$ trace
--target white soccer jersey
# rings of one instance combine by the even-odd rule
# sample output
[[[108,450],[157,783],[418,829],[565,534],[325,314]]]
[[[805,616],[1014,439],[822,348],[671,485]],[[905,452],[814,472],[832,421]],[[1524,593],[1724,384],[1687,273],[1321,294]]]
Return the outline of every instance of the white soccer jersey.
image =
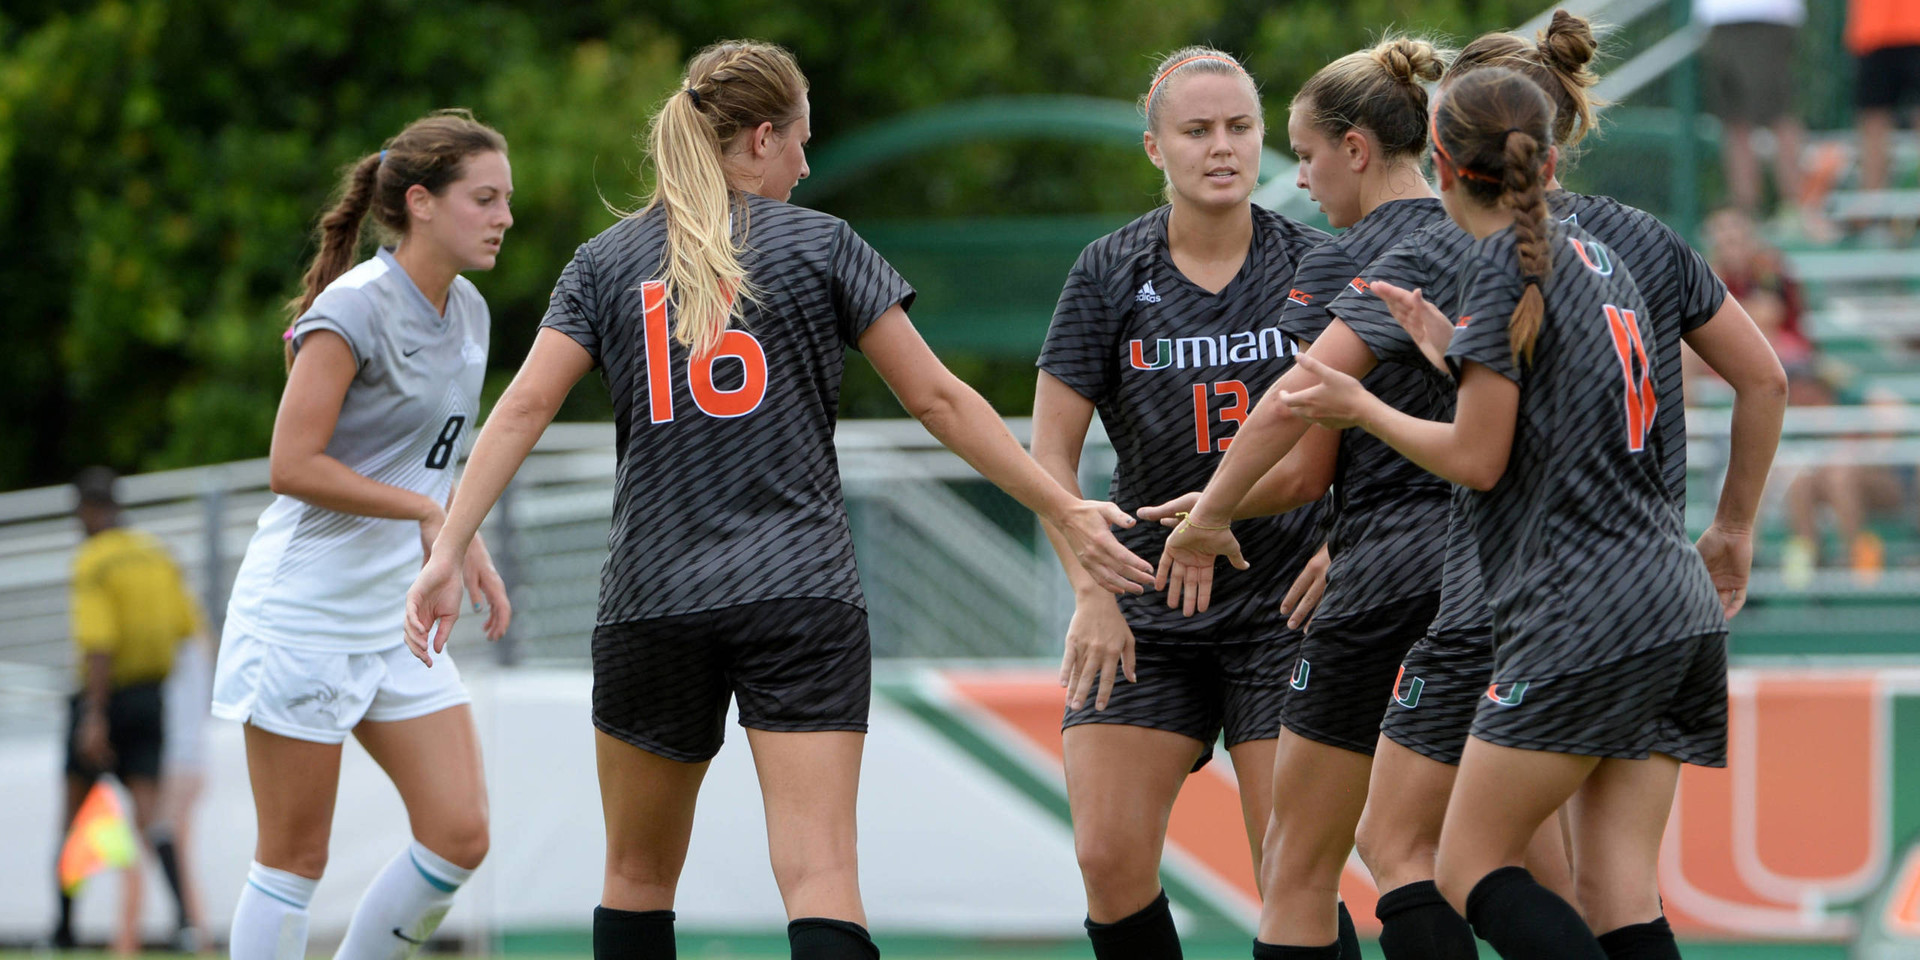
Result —
[[[461,452],[474,432],[491,326],[487,305],[469,280],[455,277],[444,316],[439,315],[386,248],[331,283],[293,327],[294,350],[315,330],[329,330],[346,339],[357,367],[326,452],[363,476],[446,503]],[[350,653],[375,652],[401,644],[405,595],[424,560],[417,521],[365,517],[332,511],[281,495],[263,512],[243,559],[230,600],[225,627],[272,643]]]

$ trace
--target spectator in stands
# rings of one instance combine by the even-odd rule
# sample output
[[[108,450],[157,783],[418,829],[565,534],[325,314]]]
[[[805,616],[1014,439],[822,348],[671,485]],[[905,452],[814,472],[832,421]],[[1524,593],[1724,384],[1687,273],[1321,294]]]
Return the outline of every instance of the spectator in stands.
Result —
[[[136,830],[149,841],[175,895],[177,928],[192,941],[181,886],[177,850],[165,830],[155,830],[164,728],[162,685],[170,673],[180,641],[202,633],[199,606],[185,586],[181,572],[154,537],[124,526],[115,494],[116,476],[103,466],[84,470],[76,479],[77,515],[87,533],[73,564],[72,630],[79,657],[80,691],[73,696],[67,748],[65,824],[70,825],[89,791],[103,774],[114,773],[132,797]],[[125,911],[113,946],[116,953],[131,954],[140,948],[137,912]],[[52,943],[62,949],[74,946],[71,898],[60,888],[60,912]],[[127,886],[130,898],[138,895],[137,873]]]
[[[1830,510],[1841,541],[1847,545],[1849,564],[1857,581],[1868,586],[1878,579],[1886,564],[1884,541],[1868,524],[1876,519],[1913,527],[1914,473],[1911,466],[1892,462],[1890,446],[1897,438],[1897,430],[1847,436],[1836,462],[1803,470],[1788,486],[1788,508],[1791,533],[1782,562],[1782,573],[1789,586],[1805,587],[1821,555],[1820,511],[1823,506]],[[1905,406],[1901,397],[1887,390],[1868,390],[1863,403],[1871,410],[1895,414]]]
[[[1794,80],[1792,66],[1797,33],[1805,17],[1804,0],[1694,0],[1694,20],[1710,28],[1703,52],[1706,106],[1723,124],[1722,156],[1733,206],[1753,217],[1763,214],[1761,165],[1752,135],[1757,126],[1771,127],[1774,137],[1774,185],[1781,207],[1795,206],[1810,229],[1819,218],[1802,189],[1800,163],[1804,129],[1793,107]]]
[[[1895,111],[1903,106],[1912,109],[1916,128],[1920,128],[1920,3],[1913,0],[1850,0],[1846,37],[1848,47],[1859,61],[1855,91],[1860,149],[1860,188],[1866,191],[1887,188]]]

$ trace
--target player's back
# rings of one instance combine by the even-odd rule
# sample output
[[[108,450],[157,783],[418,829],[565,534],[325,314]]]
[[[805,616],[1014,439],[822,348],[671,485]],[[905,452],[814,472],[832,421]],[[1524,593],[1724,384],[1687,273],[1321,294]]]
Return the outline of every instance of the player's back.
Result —
[[[1520,404],[1507,471],[1493,489],[1472,496],[1468,513],[1494,611],[1497,644],[1521,638],[1544,653],[1573,644],[1591,666],[1671,640],[1725,629],[1711,584],[1671,507],[1655,424],[1658,379],[1679,373],[1661,368],[1650,351],[1652,328],[1645,302],[1626,267],[1590,235],[1573,224],[1549,223],[1545,229],[1553,267],[1544,284],[1545,314],[1529,360],[1511,351],[1509,320],[1524,290],[1511,229],[1484,239],[1470,252],[1457,330],[1448,357],[1480,363],[1520,384]]]
[[[601,624],[675,615],[777,598],[861,599],[833,444],[844,353],[891,305],[911,303],[912,291],[843,221],[814,211],[749,194],[744,197],[745,244],[740,259],[752,291],[712,352],[698,356],[673,338],[679,317],[662,281],[667,232],[664,214],[656,209],[622,221],[581,247],[557,284],[545,324],[571,337],[592,354],[613,397],[619,460],[609,562],[602,577]]]

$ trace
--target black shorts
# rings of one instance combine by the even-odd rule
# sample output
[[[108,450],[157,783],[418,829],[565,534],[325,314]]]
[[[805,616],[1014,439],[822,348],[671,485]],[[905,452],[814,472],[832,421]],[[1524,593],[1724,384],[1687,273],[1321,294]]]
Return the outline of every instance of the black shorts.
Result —
[[[1717,24],[1711,29],[1703,49],[1705,98],[1708,111],[1725,122],[1768,125],[1791,111],[1794,88],[1792,68],[1797,28],[1788,24],[1759,22]]]
[[[1434,761],[1458,766],[1480,700],[1487,689],[1493,674],[1491,626],[1484,630],[1430,634],[1415,644],[1403,660],[1379,732],[1394,742]]]
[[[866,611],[845,601],[820,599],[777,599],[689,614],[598,626],[592,635],[593,723],[600,731],[654,754],[691,764],[711,759],[722,745],[729,696],[738,701],[740,725],[747,728],[780,732],[866,731],[871,699],[871,652]]]
[[[1370,756],[1376,747],[1388,694],[1404,655],[1426,632],[1438,610],[1440,594],[1436,591],[1348,616],[1334,618],[1316,617],[1310,626],[1294,670],[1282,724],[1287,730],[1307,739]]]
[[[1298,650],[1298,634],[1290,632],[1282,637],[1263,641],[1224,642],[1136,640],[1134,682],[1118,679],[1104,711],[1094,709],[1092,694],[1079,710],[1067,709],[1061,729],[1084,724],[1118,724],[1163,730],[1193,738],[1204,745],[1195,771],[1211,759],[1214,741],[1224,735],[1227,746],[1278,736],[1281,709],[1287,695],[1289,673]]]
[[[137,684],[112,692],[107,709],[108,739],[114,754],[112,767],[104,769],[94,768],[79,755],[76,735],[85,710],[83,693],[71,698],[65,770],[68,774],[89,779],[111,772],[124,782],[132,778],[154,779],[160,775],[164,733],[164,714],[161,683]]]
[[[1855,92],[1855,105],[1861,109],[1892,109],[1900,106],[1920,104],[1920,44],[1874,50],[1859,58]]]
[[[1475,738],[1506,747],[1609,758],[1642,759],[1659,752],[1699,766],[1726,766],[1728,702],[1726,633],[1722,632],[1674,641],[1589,670],[1558,677],[1510,677],[1498,674],[1481,697],[1471,732]]]

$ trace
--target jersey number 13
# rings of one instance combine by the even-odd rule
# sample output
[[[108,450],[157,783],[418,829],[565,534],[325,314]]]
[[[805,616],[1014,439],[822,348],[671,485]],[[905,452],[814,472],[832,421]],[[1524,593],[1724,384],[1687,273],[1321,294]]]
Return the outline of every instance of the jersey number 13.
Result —
[[[731,329],[724,332],[717,346],[707,353],[689,358],[686,378],[695,405],[706,415],[718,418],[737,418],[753,412],[765,398],[768,381],[768,369],[765,354],[758,340],[745,330]],[[645,342],[651,421],[656,424],[675,420],[666,289],[662,281],[648,281],[642,284]],[[723,390],[714,384],[714,366],[722,359],[736,360],[742,367],[742,383],[737,389]]]

